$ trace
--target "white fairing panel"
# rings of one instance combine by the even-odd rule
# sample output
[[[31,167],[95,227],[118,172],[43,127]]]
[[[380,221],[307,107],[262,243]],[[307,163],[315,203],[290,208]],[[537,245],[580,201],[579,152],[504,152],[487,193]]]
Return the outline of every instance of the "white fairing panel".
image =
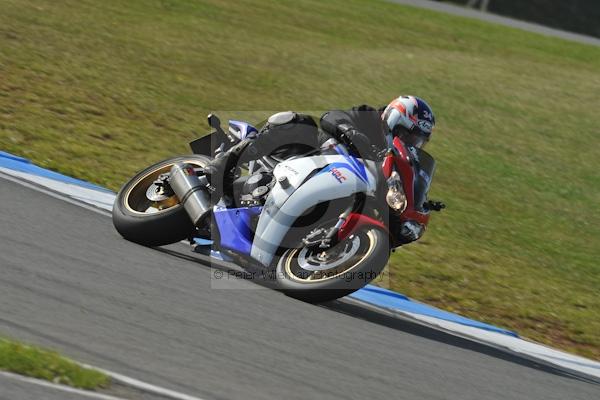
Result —
[[[323,156],[307,157],[283,162],[277,165],[274,171],[274,175],[278,182],[274,187],[268,197],[259,219],[251,252],[251,256],[266,266],[270,265],[274,255],[293,222],[308,209],[324,201],[347,197],[359,192],[373,194],[376,186],[376,180],[374,176],[365,166],[362,161],[352,157],[341,155],[327,155]],[[283,177],[287,178],[282,184]]]

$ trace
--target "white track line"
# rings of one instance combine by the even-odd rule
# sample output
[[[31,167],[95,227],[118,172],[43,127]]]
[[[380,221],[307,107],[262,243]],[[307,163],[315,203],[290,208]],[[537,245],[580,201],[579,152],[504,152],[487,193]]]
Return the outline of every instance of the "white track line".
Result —
[[[42,380],[28,377],[4,371],[0,371],[0,376],[6,378],[21,382],[32,384],[68,393],[77,394],[89,398],[101,400],[125,400],[125,399],[112,396],[75,388],[69,386],[57,384]]]
[[[496,349],[508,354],[559,370],[566,374],[600,384],[600,363],[567,353],[533,342],[519,338],[510,337],[499,333],[487,331],[472,327],[466,326],[453,322],[441,320],[400,310],[391,309],[371,304],[355,298],[345,297],[343,301],[398,319],[408,321],[414,324],[420,325]]]
[[[85,368],[92,369],[103,373],[109,376],[116,381],[121,383],[138,389],[142,391],[159,395],[176,400],[205,400],[200,398],[188,395],[168,389],[147,383],[115,372],[84,364],[78,364]]]
[[[78,206],[86,209],[106,216],[111,216],[110,212],[99,207],[86,203],[81,200],[76,200],[69,196],[43,187],[37,184],[28,182],[16,177],[9,175],[5,173],[0,170],[0,178],[10,181],[29,188],[36,191],[43,193],[52,197]]]

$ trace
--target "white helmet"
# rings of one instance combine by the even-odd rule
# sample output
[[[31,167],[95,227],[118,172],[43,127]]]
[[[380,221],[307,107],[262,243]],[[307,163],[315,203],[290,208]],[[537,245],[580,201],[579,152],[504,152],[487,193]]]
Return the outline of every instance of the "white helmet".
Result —
[[[389,103],[382,114],[382,118],[387,124],[390,130],[390,134],[397,136],[407,144],[421,149],[429,140],[435,124],[435,118],[433,112],[428,104],[420,98],[413,96],[400,96]]]

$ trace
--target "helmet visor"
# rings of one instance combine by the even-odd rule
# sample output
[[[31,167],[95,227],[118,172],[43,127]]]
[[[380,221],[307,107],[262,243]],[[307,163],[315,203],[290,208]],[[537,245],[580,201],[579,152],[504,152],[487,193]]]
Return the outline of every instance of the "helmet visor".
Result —
[[[413,129],[409,130],[401,125],[397,125],[392,131],[392,135],[400,138],[406,145],[418,148],[423,148],[427,143],[429,141],[430,135],[422,130],[415,126]]]
[[[415,130],[404,135],[401,138],[406,145],[412,146],[416,148],[422,148],[426,145],[429,140],[429,135],[424,133],[419,130]]]

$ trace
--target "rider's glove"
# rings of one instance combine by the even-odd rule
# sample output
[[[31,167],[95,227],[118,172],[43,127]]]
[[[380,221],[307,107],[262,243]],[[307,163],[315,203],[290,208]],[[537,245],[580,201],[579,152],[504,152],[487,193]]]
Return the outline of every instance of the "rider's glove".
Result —
[[[418,222],[409,220],[402,223],[401,229],[400,233],[407,243],[412,242],[420,238],[423,233],[424,229],[423,225],[419,224]]]
[[[368,137],[364,134],[348,124],[342,124],[337,126],[337,132],[338,138],[341,142],[350,146],[358,153],[359,158],[374,159],[376,155],[376,151],[372,145]]]

